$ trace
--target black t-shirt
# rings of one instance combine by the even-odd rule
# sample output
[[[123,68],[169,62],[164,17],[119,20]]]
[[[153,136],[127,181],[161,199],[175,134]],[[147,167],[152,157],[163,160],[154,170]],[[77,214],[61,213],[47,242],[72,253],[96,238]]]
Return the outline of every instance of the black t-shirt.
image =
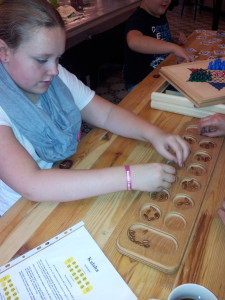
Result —
[[[124,69],[124,79],[127,84],[131,84],[136,85],[142,80],[155,68],[156,68],[159,64],[168,54],[144,54],[133,51],[128,47],[126,40],[125,41],[125,46]],[[132,30],[137,30],[143,33],[143,35],[149,36],[158,39],[166,41],[171,42],[171,36],[167,19],[165,14],[159,18],[153,16],[148,13],[142,8],[138,7],[136,11],[130,16],[126,23],[125,34]]]

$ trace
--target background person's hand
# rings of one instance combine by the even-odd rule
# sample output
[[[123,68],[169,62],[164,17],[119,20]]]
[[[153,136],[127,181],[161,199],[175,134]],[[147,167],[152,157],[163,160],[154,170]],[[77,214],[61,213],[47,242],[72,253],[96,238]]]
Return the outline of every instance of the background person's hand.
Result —
[[[176,44],[174,44],[173,51],[174,54],[177,58],[177,62],[180,63],[184,61],[189,62],[195,61],[194,60],[194,59],[192,55],[187,52],[184,48]]]
[[[225,200],[224,200],[221,205],[221,209],[220,207],[217,212],[220,218],[224,225],[225,225]]]
[[[186,35],[182,32],[179,32],[175,34],[174,38],[173,38],[175,43],[179,45],[184,45],[186,43],[187,39]]]
[[[219,113],[205,117],[201,119],[198,126],[198,130],[199,134],[210,137],[224,136],[225,134],[225,115],[220,113]]]

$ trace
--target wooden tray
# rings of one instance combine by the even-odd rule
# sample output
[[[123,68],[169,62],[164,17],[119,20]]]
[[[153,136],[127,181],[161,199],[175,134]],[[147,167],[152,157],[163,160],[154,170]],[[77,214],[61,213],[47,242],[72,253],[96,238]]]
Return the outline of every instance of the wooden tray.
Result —
[[[223,142],[223,138],[207,138],[197,134],[197,124],[193,122],[185,124],[180,133],[183,137],[190,144],[191,152],[187,160],[184,168],[177,167],[177,180],[169,190],[163,190],[162,192],[144,193],[134,208],[132,213],[130,210],[125,217],[127,221],[120,234],[117,240],[117,249],[123,254],[166,273],[171,274],[177,271],[183,257],[203,200],[213,170],[216,162]],[[165,163],[173,165],[175,164],[166,160]]]
[[[173,94],[168,94],[160,92],[153,92],[151,95],[151,99],[150,104],[151,108],[157,109],[184,115],[200,118],[211,115],[217,113],[221,113],[225,114],[225,104],[218,104],[210,106],[199,108],[201,107],[195,107],[193,103],[188,99],[180,94],[179,95]]]
[[[190,69],[207,69],[209,64],[210,60],[202,60],[189,63],[184,63],[177,65],[162,67],[159,72],[161,76],[162,76],[171,84],[192,102],[193,102],[196,107],[203,107],[223,103],[225,103],[225,87],[220,90],[218,90],[207,82],[194,82],[188,81],[191,73]]]

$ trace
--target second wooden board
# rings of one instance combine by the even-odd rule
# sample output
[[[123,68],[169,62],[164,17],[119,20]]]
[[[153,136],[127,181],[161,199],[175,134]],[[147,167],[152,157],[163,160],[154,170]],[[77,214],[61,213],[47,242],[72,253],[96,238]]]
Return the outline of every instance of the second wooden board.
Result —
[[[225,103],[225,78],[223,75],[219,80],[214,79],[210,82],[201,82],[189,81],[190,76],[193,69],[207,69],[209,64],[210,60],[203,60],[190,63],[184,63],[177,65],[162,67],[160,70],[160,74],[171,84],[191,101],[197,107],[204,107],[222,103]],[[215,81],[219,83],[219,87],[214,85]]]

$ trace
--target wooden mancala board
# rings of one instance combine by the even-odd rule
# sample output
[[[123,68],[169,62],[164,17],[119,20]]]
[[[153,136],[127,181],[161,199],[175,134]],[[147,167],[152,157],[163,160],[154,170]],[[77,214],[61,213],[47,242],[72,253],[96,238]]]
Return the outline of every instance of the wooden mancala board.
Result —
[[[210,60],[201,60],[190,63],[184,63],[176,65],[170,66],[166,66],[161,68],[159,73],[171,84],[184,95],[192,102],[193,102],[196,107],[203,107],[223,103],[225,103],[225,87],[219,90],[212,85],[208,82],[194,82],[189,80],[191,73],[191,69],[207,69],[209,64]],[[225,78],[222,78],[222,84],[225,83]]]
[[[183,257],[203,200],[214,167],[216,162],[223,142],[223,138],[208,138],[197,134],[197,123],[187,123],[182,127],[181,136],[190,144],[191,152],[183,168],[180,168],[172,162],[164,160],[165,162],[174,166],[177,170],[177,179],[170,189],[159,192],[143,193],[141,197],[135,205],[133,211],[129,211],[125,217],[126,222],[117,240],[117,249],[123,254],[136,260],[169,274],[175,273],[178,269]]]

